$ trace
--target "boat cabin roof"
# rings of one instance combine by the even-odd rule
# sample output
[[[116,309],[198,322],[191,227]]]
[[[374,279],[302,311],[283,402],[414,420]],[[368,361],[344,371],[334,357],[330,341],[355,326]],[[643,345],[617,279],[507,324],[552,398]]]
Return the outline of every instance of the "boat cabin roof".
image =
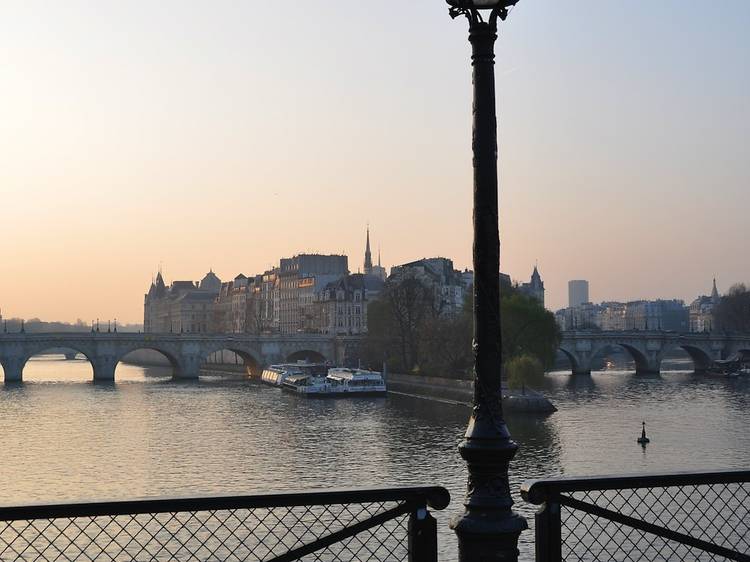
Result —
[[[329,369],[328,378],[335,380],[348,380],[371,381],[382,381],[382,377],[380,373],[356,369],[340,368],[336,369]]]

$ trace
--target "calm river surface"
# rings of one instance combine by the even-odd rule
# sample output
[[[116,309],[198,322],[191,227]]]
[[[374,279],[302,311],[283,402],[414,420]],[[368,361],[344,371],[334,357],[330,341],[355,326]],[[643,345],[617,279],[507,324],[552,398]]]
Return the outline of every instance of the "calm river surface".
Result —
[[[467,422],[468,408],[404,396],[354,400],[307,400],[239,378],[208,377],[189,384],[170,382],[168,371],[119,365],[115,385],[93,385],[89,363],[45,356],[28,362],[21,385],[0,386],[0,451],[3,476],[0,480],[0,504],[79,499],[96,499],[153,496],[420,484],[441,484],[452,490],[453,505],[439,516],[442,560],[455,559],[454,537],[447,527],[448,518],[459,510],[467,473],[456,451]],[[747,467],[750,463],[750,380],[717,379],[678,370],[654,377],[640,377],[621,371],[606,371],[585,378],[552,372],[544,390],[560,410],[547,418],[514,416],[507,421],[521,448],[511,469],[515,491],[524,479],[550,476]],[[652,442],[645,452],[634,442],[645,418]],[[526,559],[531,559],[533,533],[526,532],[522,548]],[[533,509],[518,498],[516,508],[533,522]]]

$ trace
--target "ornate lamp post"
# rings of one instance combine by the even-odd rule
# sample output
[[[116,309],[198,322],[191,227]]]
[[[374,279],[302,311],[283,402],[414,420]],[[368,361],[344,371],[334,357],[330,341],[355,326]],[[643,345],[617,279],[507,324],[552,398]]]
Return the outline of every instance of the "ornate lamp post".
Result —
[[[510,437],[502,412],[499,247],[497,157],[497,130],[495,101],[494,46],[497,36],[497,21],[507,19],[508,9],[519,0],[447,0],[452,18],[465,15],[470,25],[469,39],[472,47],[474,94],[473,132],[474,182],[474,243],[473,254],[474,276],[474,407],[464,440],[459,447],[460,454],[467,463],[469,472],[465,511],[450,522],[459,540],[459,558],[462,562],[477,561],[515,561],[519,558],[517,544],[520,533],[527,528],[526,520],[513,512],[507,468],[519,447]]]

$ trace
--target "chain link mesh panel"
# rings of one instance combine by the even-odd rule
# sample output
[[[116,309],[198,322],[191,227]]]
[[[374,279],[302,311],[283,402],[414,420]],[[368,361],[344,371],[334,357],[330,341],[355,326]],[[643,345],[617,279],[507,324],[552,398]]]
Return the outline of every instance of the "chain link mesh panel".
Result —
[[[566,495],[572,498],[711,543],[744,554],[750,552],[750,483],[732,483],[574,492]],[[562,559],[568,561],[710,561],[727,559],[680,543],[662,538],[570,507],[561,506]]]
[[[85,517],[0,521],[0,562],[95,562],[168,561],[223,562],[268,561],[358,523],[364,522],[403,504],[395,501],[352,504],[239,509]],[[408,559],[408,514],[400,516],[306,556],[302,560],[327,562],[365,560],[389,562]]]

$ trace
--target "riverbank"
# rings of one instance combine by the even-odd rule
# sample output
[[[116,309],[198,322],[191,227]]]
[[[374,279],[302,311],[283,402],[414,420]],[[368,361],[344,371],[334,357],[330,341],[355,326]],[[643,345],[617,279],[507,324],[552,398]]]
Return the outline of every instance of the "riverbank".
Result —
[[[388,392],[453,403],[471,407],[473,403],[473,381],[414,375],[387,373],[386,378]],[[557,410],[550,400],[541,394],[531,389],[519,390],[513,390],[503,387],[503,405],[505,410],[511,412],[552,413]]]
[[[473,382],[465,380],[404,374],[386,373],[386,382],[389,393],[406,395],[435,401],[444,402],[471,407],[473,403]],[[505,411],[512,412],[539,413],[545,414],[557,411],[552,402],[540,393],[528,388],[521,390],[511,389],[503,387],[503,404]],[[228,364],[207,364],[201,370],[201,374],[218,376],[225,375],[234,376],[247,373],[244,365]],[[157,360],[162,359],[158,354],[144,356],[136,359],[142,365],[164,365]]]

